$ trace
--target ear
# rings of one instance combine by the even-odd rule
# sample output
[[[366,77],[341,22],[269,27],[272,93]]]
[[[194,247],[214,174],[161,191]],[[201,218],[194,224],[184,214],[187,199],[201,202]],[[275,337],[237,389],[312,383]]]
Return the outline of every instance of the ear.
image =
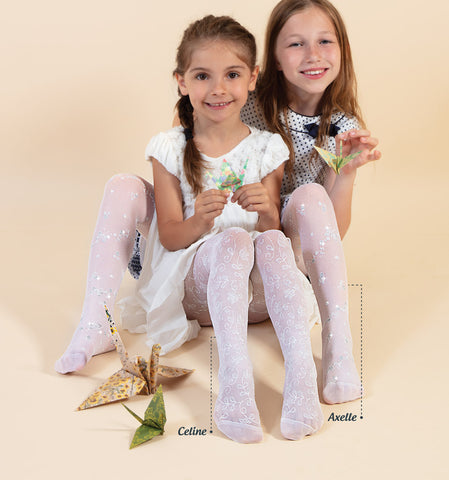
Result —
[[[259,73],[260,69],[259,66],[256,66],[252,72],[251,74],[250,81],[248,89],[248,91],[254,91],[256,87],[257,80]]]
[[[186,86],[184,76],[181,75],[177,73],[175,73],[175,77],[178,84],[179,89],[182,95],[188,95],[188,91]]]

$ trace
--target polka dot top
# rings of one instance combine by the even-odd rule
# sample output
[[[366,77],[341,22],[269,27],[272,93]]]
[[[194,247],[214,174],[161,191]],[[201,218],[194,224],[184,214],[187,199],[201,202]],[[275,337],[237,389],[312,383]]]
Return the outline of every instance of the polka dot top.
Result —
[[[281,121],[284,126],[288,125],[292,136],[295,159],[293,170],[293,177],[290,181],[285,174],[281,188],[281,209],[285,208],[292,192],[301,185],[309,183],[317,183],[323,185],[328,169],[326,164],[318,155],[314,155],[314,146],[315,142],[314,131],[320,122],[320,115],[312,116],[305,116],[288,109],[287,120],[282,112]],[[261,111],[257,106],[255,93],[251,92],[246,103],[241,112],[241,118],[244,123],[262,130],[268,129]],[[335,125],[339,133],[352,129],[360,129],[359,123],[356,118],[347,116],[343,113],[336,113],[331,116],[331,123]],[[335,153],[335,137],[328,137],[327,143],[322,147]]]

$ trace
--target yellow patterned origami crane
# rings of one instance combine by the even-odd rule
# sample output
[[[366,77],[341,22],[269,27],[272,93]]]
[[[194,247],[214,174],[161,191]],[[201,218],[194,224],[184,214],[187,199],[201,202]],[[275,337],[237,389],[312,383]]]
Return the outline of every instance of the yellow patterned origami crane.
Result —
[[[153,345],[151,356],[148,362],[142,356],[135,356],[130,359],[118,332],[116,326],[105,306],[112,336],[122,364],[122,368],[114,374],[93,393],[79,406],[77,410],[82,410],[126,399],[136,395],[149,395],[155,393],[157,384],[158,375],[169,378],[179,377],[189,374],[193,371],[188,369],[164,366],[159,364],[159,354],[161,347],[159,344]]]
[[[343,148],[342,141],[340,141],[340,155],[338,156],[330,152],[315,146],[314,147],[318,152],[325,162],[338,174],[343,167],[353,159],[359,155],[361,151],[351,154],[343,158]]]

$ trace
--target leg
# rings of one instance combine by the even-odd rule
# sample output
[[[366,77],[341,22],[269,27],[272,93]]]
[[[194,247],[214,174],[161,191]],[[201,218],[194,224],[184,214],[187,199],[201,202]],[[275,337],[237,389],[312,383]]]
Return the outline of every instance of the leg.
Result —
[[[207,284],[209,276],[208,270],[199,262],[193,262],[185,281],[185,295],[183,301],[183,305],[189,319],[194,319],[198,321],[201,326],[211,326],[212,324],[207,303]],[[248,324],[257,323],[267,320],[269,316],[266,305],[262,279],[257,268],[253,268],[250,275],[252,286],[252,299],[248,311]],[[187,312],[191,312],[190,316]]]
[[[86,293],[80,322],[65,353],[55,364],[55,368],[60,374],[82,369],[92,356],[114,349],[104,309],[105,302],[111,311],[133,248],[136,226],[146,236],[154,212],[153,190],[151,184],[138,177],[122,173],[111,178],[106,185],[104,196],[100,209],[89,257]]]
[[[205,242],[198,252],[194,260],[193,275],[199,277],[195,299],[206,298],[216,338],[219,358],[219,392],[214,411],[214,417],[217,427],[230,438],[240,443],[250,443],[262,441],[262,433],[258,411],[254,397],[254,385],[253,372],[247,347],[248,303],[248,279],[253,266],[254,256],[253,242],[247,232],[238,228],[231,228]],[[194,306],[192,301],[194,289],[187,288],[185,293],[188,297],[184,303],[189,317],[196,312],[188,310]]]
[[[282,216],[282,221],[285,233],[295,241],[299,240],[305,267],[311,281],[318,303],[322,324],[323,398],[328,404],[341,403],[361,398],[361,384],[352,353],[352,343],[348,315],[348,301],[346,268],[342,244],[339,234],[332,203],[324,188],[316,184],[308,184],[300,187],[294,191]]]
[[[267,308],[281,346],[285,362],[284,398],[281,422],[281,432],[288,439],[297,440],[314,433],[320,428],[323,422],[323,418],[319,402],[316,378],[316,370],[312,353],[309,328],[310,307],[304,299],[301,275],[296,265],[290,243],[281,231],[271,230],[263,233],[256,238],[255,245],[256,253],[255,257],[257,266],[263,279]]]

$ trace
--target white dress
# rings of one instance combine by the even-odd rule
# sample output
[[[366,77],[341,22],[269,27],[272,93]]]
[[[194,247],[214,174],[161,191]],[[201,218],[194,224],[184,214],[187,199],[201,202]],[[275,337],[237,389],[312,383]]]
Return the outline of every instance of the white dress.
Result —
[[[132,332],[140,333],[147,332],[149,346],[160,342],[163,354],[180,346],[198,335],[200,327],[196,320],[187,320],[182,304],[184,293],[184,281],[189,270],[195,254],[200,245],[210,237],[230,227],[240,227],[248,231],[254,239],[260,233],[255,230],[258,219],[258,213],[245,211],[237,204],[228,202],[221,215],[216,218],[213,229],[187,248],[172,252],[162,246],[159,239],[156,215],[154,215],[148,236],[142,272],[138,281],[135,294],[120,301],[122,326]],[[279,135],[259,130],[250,126],[250,134],[228,153],[217,158],[202,156],[208,163],[208,173],[217,178],[220,174],[224,158],[235,172],[239,172],[248,159],[246,172],[242,184],[257,183],[286,161],[289,154],[288,149]],[[179,179],[183,197],[183,211],[185,220],[194,214],[195,195],[187,181],[183,169],[183,157],[186,142],[182,127],[176,127],[152,138],[147,147],[146,159],[156,158],[168,171]],[[314,307],[315,314],[311,322],[312,326],[318,319],[318,311],[311,286],[304,277],[303,280],[308,299]],[[216,188],[213,181],[205,174],[204,181],[204,189]]]

